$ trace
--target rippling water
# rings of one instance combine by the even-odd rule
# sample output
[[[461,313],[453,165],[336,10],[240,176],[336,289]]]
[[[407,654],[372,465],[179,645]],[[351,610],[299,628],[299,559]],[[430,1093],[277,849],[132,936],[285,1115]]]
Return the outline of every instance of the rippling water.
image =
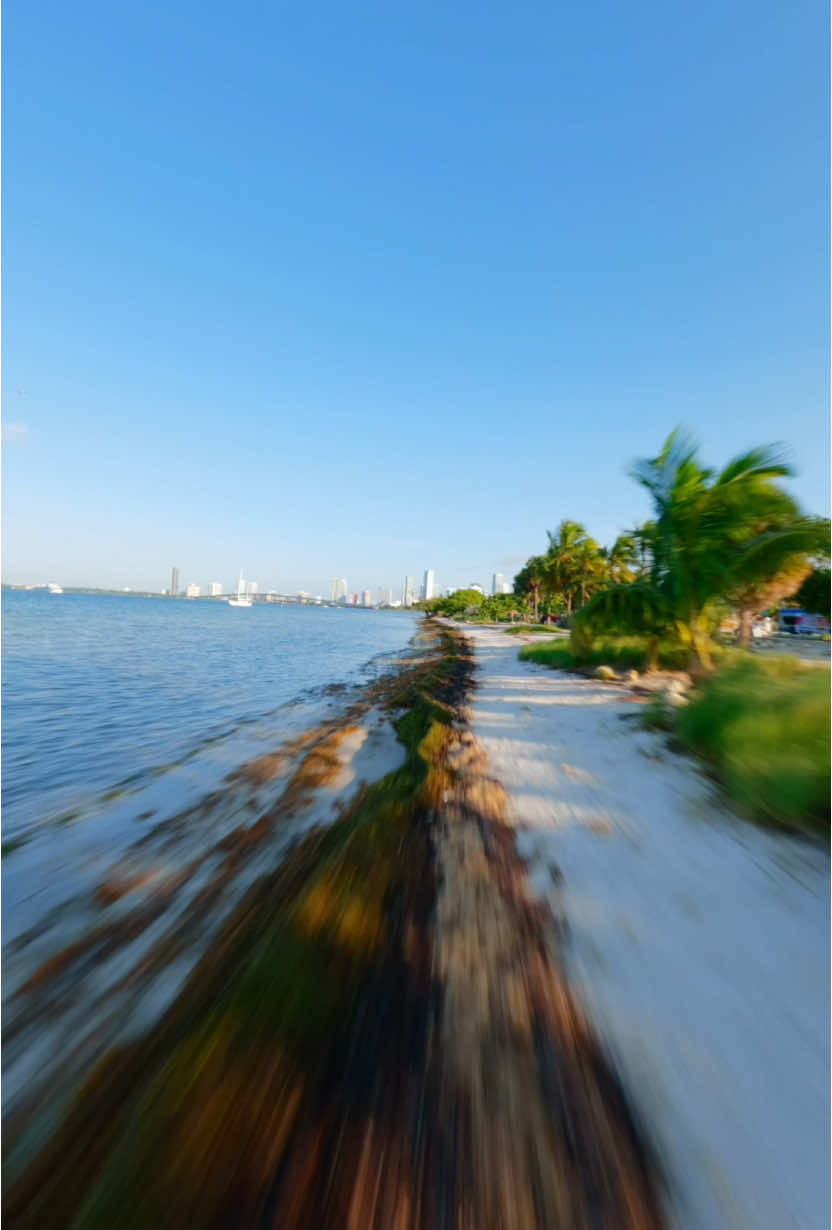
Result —
[[[146,801],[140,796],[166,770],[164,793],[180,796],[210,785],[211,766],[221,772],[245,757],[252,744],[281,735],[293,725],[307,724],[326,701],[322,691],[330,684],[363,682],[386,658],[404,650],[414,631],[414,617],[406,613],[265,605],[239,610],[224,603],[6,590],[3,596],[3,837],[6,847],[54,828],[57,821],[76,821],[128,795],[135,811]]]

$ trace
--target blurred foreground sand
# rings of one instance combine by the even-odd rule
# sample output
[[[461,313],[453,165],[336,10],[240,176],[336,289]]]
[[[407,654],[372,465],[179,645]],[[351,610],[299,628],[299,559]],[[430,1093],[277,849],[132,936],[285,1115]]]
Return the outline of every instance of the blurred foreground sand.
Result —
[[[786,1227],[824,1227],[829,1225],[829,860],[826,851],[800,839],[762,831],[734,816],[689,759],[668,750],[662,737],[637,728],[638,700],[627,690],[517,660],[518,639],[490,629],[467,629],[480,666],[470,726],[508,797],[508,812],[536,892],[564,922],[566,966],[662,1152],[675,1215],[686,1230],[781,1230]]]

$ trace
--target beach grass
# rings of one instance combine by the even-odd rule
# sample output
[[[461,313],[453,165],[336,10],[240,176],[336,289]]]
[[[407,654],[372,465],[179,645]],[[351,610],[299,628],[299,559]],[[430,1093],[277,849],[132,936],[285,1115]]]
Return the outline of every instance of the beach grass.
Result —
[[[604,665],[621,670],[634,669],[642,671],[647,668],[647,638],[635,636],[609,636],[596,638],[588,648],[577,649],[572,639],[563,639],[522,648],[519,655],[522,660],[530,661],[556,669],[573,670]],[[658,662],[662,670],[683,670],[688,666],[689,650],[673,641],[660,644]]]
[[[676,710],[672,729],[681,743],[707,761],[731,798],[746,813],[764,822],[829,838],[830,800],[830,669],[801,663],[793,657],[762,659],[745,654],[727,654],[718,672],[701,684],[686,707]]]
[[[537,633],[548,634],[566,640],[569,634],[565,630],[557,628],[551,625],[541,624],[515,624],[506,626],[504,630],[511,635],[517,635],[531,633]]]

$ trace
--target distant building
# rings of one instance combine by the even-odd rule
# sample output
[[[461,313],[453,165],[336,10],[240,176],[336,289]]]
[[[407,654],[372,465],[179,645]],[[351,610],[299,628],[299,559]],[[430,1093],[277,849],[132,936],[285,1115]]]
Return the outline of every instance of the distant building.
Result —
[[[371,592],[368,588],[367,590],[363,591],[362,598],[362,605],[366,607],[372,606],[372,596]]]
[[[171,571],[171,578],[170,595],[173,597],[177,597],[179,593],[179,571],[178,567],[174,566]]]
[[[223,591],[222,584],[219,582],[211,582],[209,590],[210,596],[217,597],[221,595]]]
[[[469,589],[484,595],[484,589],[477,583],[472,582],[466,587]]]
[[[255,581],[247,581],[246,589],[248,596],[253,596],[257,594],[258,590],[258,583]]]
[[[347,581],[344,577],[339,579],[335,579],[331,582],[330,593],[330,600],[337,602],[342,602],[346,601],[348,592],[347,585]]]
[[[353,593],[349,599],[349,604],[354,606],[358,605],[358,593]]]
[[[434,570],[429,569],[425,571],[423,585],[423,594],[424,600],[429,601],[435,596],[435,575]]]
[[[193,583],[190,583],[187,587],[185,592],[187,598],[191,599],[200,597],[200,586]]]
[[[494,572],[492,582],[492,595],[498,595],[503,593],[504,579],[502,574]]]
[[[384,606],[390,606],[393,602],[393,590],[387,587],[379,587],[378,592],[378,604]]]
[[[402,607],[409,607],[413,605],[415,591],[413,578],[406,576],[403,587],[402,596]]]

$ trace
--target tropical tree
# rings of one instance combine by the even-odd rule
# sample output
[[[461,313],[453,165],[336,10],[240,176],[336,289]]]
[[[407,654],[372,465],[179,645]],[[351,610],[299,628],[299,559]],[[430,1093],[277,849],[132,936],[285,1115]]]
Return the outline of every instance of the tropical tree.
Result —
[[[525,565],[515,577],[513,586],[515,594],[528,599],[531,604],[534,622],[538,620],[538,604],[547,569],[546,560],[541,556],[532,556],[527,561]]]
[[[647,670],[652,671],[657,668],[661,640],[676,635],[677,623],[674,612],[659,588],[647,580],[637,580],[631,583],[611,585],[598,592],[591,601],[577,613],[572,630],[573,646],[578,650],[589,648],[594,637],[601,632],[631,634],[636,631],[647,639]]]
[[[811,613],[823,614],[828,618],[830,614],[830,567],[815,567],[805,579],[798,589],[785,596],[793,598],[795,605],[804,609]]]
[[[550,597],[559,594],[565,599],[567,615],[571,615],[577,600],[581,606],[591,593],[598,589],[606,579],[605,561],[599,546],[588,534],[584,526],[574,521],[563,519],[555,532],[548,531],[549,546],[545,557],[545,588]]]
[[[650,494],[656,512],[645,539],[650,555],[650,575],[635,583],[633,593],[613,598],[607,596],[632,587],[613,587],[596,595],[581,620],[586,629],[606,627],[636,631],[672,629],[681,642],[689,647],[694,665],[703,672],[712,669],[710,642],[722,602],[740,586],[768,582],[796,555],[806,551],[817,537],[817,524],[801,517],[793,502],[775,483],[792,470],[772,448],[758,448],[736,457],[718,475],[700,464],[695,446],[675,430],[656,458],[643,460],[634,467],[633,475]]]
[[[754,616],[796,592],[812,570],[812,554],[822,549],[829,539],[829,523],[821,519],[800,517],[799,511],[789,497],[785,496],[786,506],[780,508],[775,516],[759,521],[753,528],[754,534],[737,563],[737,577],[727,597],[737,609],[739,620],[738,643],[745,648],[749,647]]]
[[[457,618],[467,613],[475,612],[485,601],[484,595],[478,590],[472,589],[461,589],[447,596],[430,600],[424,604],[424,608],[428,613],[442,615],[453,618]]]
[[[477,619],[498,622],[508,620],[512,622],[519,614],[519,605],[517,597],[513,594],[499,594],[486,597],[478,609]]]
[[[629,583],[635,580],[639,569],[639,554],[636,539],[634,533],[625,533],[618,536],[611,547],[601,549],[601,553],[606,562],[608,580],[615,584]]]
[[[634,560],[636,575],[643,578],[649,576],[652,567],[653,551],[653,542],[655,534],[655,522],[650,521],[635,526],[628,536],[632,538],[634,545]]]

